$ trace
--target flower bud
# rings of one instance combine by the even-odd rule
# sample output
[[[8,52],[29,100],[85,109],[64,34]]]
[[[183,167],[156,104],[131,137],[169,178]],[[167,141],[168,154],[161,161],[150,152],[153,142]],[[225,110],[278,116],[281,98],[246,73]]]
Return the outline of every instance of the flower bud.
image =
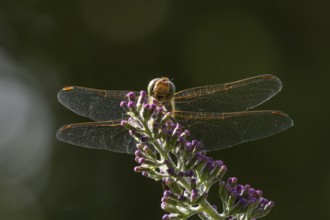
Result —
[[[126,109],[127,107],[127,102],[125,101],[121,101],[120,103],[120,107]]]
[[[135,102],[135,93],[133,92],[129,92],[127,95],[128,100],[134,102]]]

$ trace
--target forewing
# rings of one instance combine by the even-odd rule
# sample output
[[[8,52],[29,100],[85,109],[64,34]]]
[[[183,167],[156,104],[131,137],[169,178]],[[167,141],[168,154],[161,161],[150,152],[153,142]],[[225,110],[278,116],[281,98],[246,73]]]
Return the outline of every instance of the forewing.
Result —
[[[194,111],[217,112],[230,112],[245,111],[261,104],[277,94],[282,89],[282,83],[278,78],[272,75],[260,75],[257,76],[230,83],[207,86],[197,87],[180,91],[175,94],[175,100],[176,109],[183,111]]]
[[[104,149],[116,152],[123,153],[127,153],[131,154],[134,153],[135,147],[135,140],[130,136],[128,131],[119,124],[120,120],[104,122],[95,122],[72,124],[63,126],[57,131],[56,136],[58,140],[68,143],[84,147],[98,149]]]
[[[175,112],[174,118],[188,129],[192,135],[192,138],[195,138],[203,143],[207,151],[212,151],[237,145],[242,143],[259,139],[281,132],[292,126],[294,121],[285,113],[278,111],[270,111],[251,111],[227,113],[216,113],[194,112]]]
[[[63,88],[58,94],[58,98],[59,102],[69,109],[76,113],[80,115],[91,119],[95,121],[106,121],[118,119],[121,119],[125,113],[120,106],[120,102],[126,98],[126,94],[130,91],[116,90],[100,90],[74,86]]]

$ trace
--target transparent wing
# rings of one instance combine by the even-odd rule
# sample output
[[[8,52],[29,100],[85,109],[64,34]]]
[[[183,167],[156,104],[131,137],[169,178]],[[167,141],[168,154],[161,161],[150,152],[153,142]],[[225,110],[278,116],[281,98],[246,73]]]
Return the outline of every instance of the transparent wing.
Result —
[[[58,140],[68,143],[84,147],[98,149],[104,149],[116,152],[133,154],[135,150],[135,141],[129,134],[128,130],[124,128],[120,125],[120,120],[114,120],[116,121],[102,122],[98,122],[82,123],[66,125],[63,126],[57,131],[56,136]]]
[[[212,151],[237,145],[242,143],[259,139],[278,133],[285,130],[293,125],[292,119],[286,114],[279,111],[270,111],[251,111],[227,113],[216,113],[194,112],[175,112],[174,118],[189,130],[193,138],[195,138],[203,143],[207,151]]]
[[[91,119],[95,121],[107,121],[117,119],[121,119],[125,113],[119,106],[121,101],[125,100],[126,96],[129,91],[119,90],[100,90],[74,86],[63,88],[58,94],[58,98],[59,102],[72,111],[80,115]]]
[[[245,111],[261,104],[277,94],[282,89],[282,83],[278,78],[272,75],[261,75],[257,76],[230,83],[206,86],[192,88],[181,91],[175,94],[175,108],[181,111],[194,111],[217,112],[230,112]]]

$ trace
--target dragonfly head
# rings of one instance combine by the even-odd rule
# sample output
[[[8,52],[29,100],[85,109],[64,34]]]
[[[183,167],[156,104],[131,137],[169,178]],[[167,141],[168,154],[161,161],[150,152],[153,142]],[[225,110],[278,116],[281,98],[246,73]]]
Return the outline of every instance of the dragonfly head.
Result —
[[[173,99],[175,92],[175,87],[173,83],[166,77],[161,77],[163,78],[156,78],[150,81],[150,82],[148,86],[148,92],[149,96],[153,97],[153,98],[162,103],[171,101]]]

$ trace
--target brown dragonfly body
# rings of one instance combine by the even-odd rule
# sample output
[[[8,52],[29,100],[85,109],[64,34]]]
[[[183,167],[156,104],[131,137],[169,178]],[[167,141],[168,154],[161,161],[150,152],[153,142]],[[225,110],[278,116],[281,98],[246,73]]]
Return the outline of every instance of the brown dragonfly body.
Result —
[[[157,78],[149,82],[148,91],[149,97],[158,100],[165,109],[172,113],[172,117],[190,131],[193,137],[203,142],[206,150],[211,151],[225,148],[249,141],[260,139],[280,132],[292,126],[293,122],[289,116],[281,111],[271,110],[247,111],[266,101],[278,93],[282,87],[282,83],[277,77],[270,75],[261,75],[230,83],[197,87],[176,92],[174,84],[167,77]],[[127,90],[100,90],[73,86],[62,88],[58,95],[59,101],[65,106],[79,115],[92,119],[97,122],[90,122],[66,125],[60,128],[57,133],[57,138],[62,141],[80,146],[99,149],[104,149],[124,153],[134,153],[135,142],[124,128],[120,126],[120,121],[128,117],[119,106],[120,102],[126,98]]]
[[[173,83],[166,77],[161,77],[163,78],[157,78],[151,81],[148,86],[148,93],[150,97],[158,101],[164,108],[165,106],[166,111],[173,113],[175,110],[174,96],[175,92],[175,87]]]

